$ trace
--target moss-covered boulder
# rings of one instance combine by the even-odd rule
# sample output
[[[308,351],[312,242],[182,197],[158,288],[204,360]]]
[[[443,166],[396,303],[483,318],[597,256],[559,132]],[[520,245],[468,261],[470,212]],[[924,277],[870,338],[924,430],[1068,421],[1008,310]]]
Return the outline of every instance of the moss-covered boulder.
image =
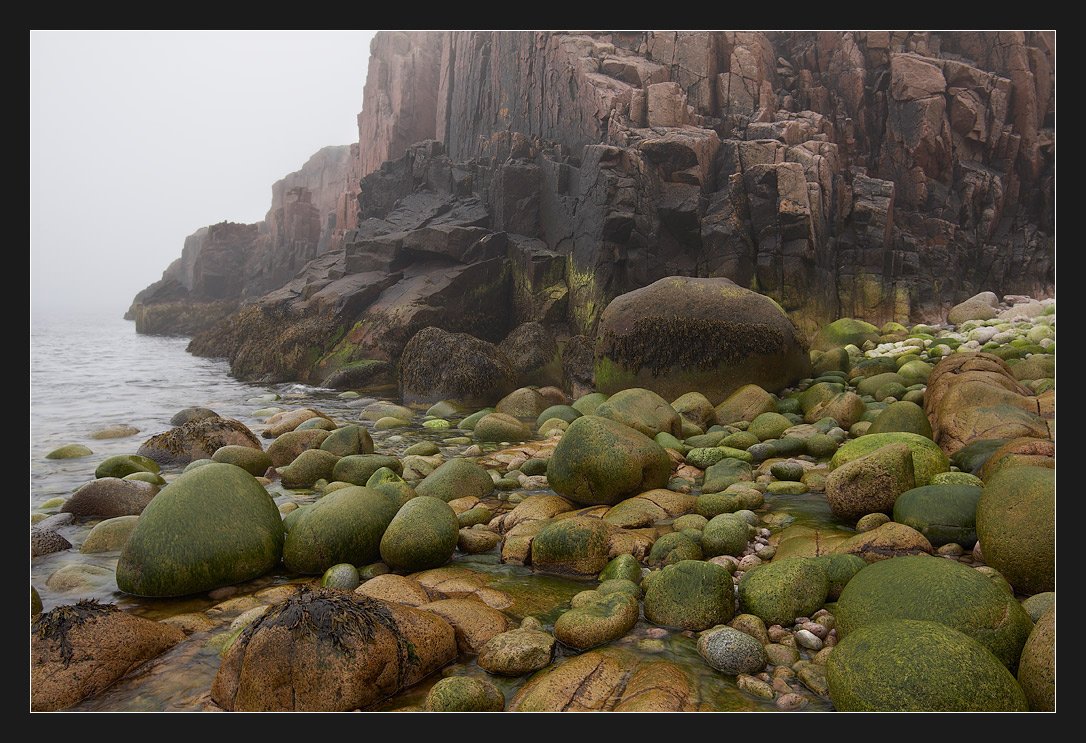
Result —
[[[1055,644],[1056,637],[1055,616],[1055,608],[1052,607],[1042,615],[1028,637],[1020,658],[1017,677],[1032,711],[1055,711],[1055,673],[1056,669]]]
[[[217,417],[193,420],[149,439],[143,443],[137,451],[138,455],[152,459],[161,465],[168,466],[185,465],[196,459],[211,458],[218,449],[230,445],[248,446],[257,449],[262,448],[258,438],[242,423],[236,420]]]
[[[598,388],[607,393],[631,387],[646,387],[671,400],[690,390],[698,390],[716,404],[744,384],[756,383],[767,389],[777,390],[807,375],[811,365],[802,336],[781,308],[771,299],[741,287],[724,278],[669,277],[615,298],[601,316],[597,334],[595,377]]]
[[[400,505],[417,496],[415,490],[393,470],[387,467],[382,467],[373,473],[366,482],[364,486],[378,491],[393,499]]]
[[[976,529],[986,563],[1000,571],[1017,591],[1028,594],[1055,590],[1055,471],[1044,467],[1022,466],[1001,469],[988,481],[978,502],[976,516]]]
[[[142,596],[177,596],[201,592],[255,578],[274,568],[283,554],[284,530],[279,512],[273,500],[252,475],[233,465],[213,463],[184,474],[160,492],[144,510],[123,548],[116,569],[117,584],[122,591]]]
[[[105,477],[90,481],[79,488],[66,500],[61,508],[61,513],[71,513],[76,519],[107,519],[123,516],[140,514],[155,497],[159,490],[157,486],[145,482]]]
[[[1056,597],[1055,592],[1044,592],[1028,597],[1022,601],[1022,605],[1034,622],[1038,622],[1047,610],[1054,606]]]
[[[95,470],[95,478],[103,478],[107,477],[120,478],[136,472],[149,472],[158,473],[160,469],[159,464],[153,460],[139,455],[116,455],[107,458],[100,463]]]
[[[833,553],[857,555],[869,563],[905,556],[930,555],[934,551],[930,543],[920,532],[906,525],[890,521],[858,533],[835,544],[832,549]]]
[[[615,528],[602,520],[585,517],[573,517],[553,521],[544,526],[531,542],[531,563],[537,569],[547,572],[579,576],[595,576],[608,564],[610,539]]]
[[[646,561],[649,566],[657,567],[676,563],[685,560],[701,560],[704,556],[699,543],[690,535],[679,532],[671,532],[660,537],[654,542]]]
[[[581,417],[582,413],[576,409],[568,405],[551,405],[541,412],[536,420],[536,427],[537,429],[545,423],[553,419],[561,420],[570,423],[577,418]]]
[[[459,535],[459,525],[455,511],[444,501],[435,497],[421,496],[408,501],[400,508],[386,530],[380,542],[380,558],[394,570],[412,572],[439,567],[449,561],[456,547]]]
[[[713,563],[696,561],[683,561],[666,567],[652,575],[652,579],[645,585],[644,612],[647,620],[662,626],[698,631],[729,622],[735,614],[735,606],[731,574],[722,567]]]
[[[896,432],[906,432],[916,434],[928,438],[932,438],[932,431],[930,423],[922,408],[914,402],[900,401],[889,404],[868,427],[867,435]]]
[[[829,579],[824,566],[813,558],[801,558],[797,557],[773,561],[751,569],[744,574],[738,585],[738,597],[742,611],[759,617],[768,624],[791,624],[799,616],[810,616],[824,605],[830,587]]]
[[[836,616],[839,635],[844,637],[864,626],[886,620],[908,619],[939,622],[968,635],[986,647],[1007,667],[1014,670],[1032,626],[1029,616],[1014,598],[981,573],[952,560],[916,556],[894,558],[873,563],[862,570],[846,585],[837,603]]]
[[[842,639],[828,658],[827,671],[830,698],[837,710],[869,712],[922,711],[964,712],[1027,711],[1026,699],[1021,688],[1007,669],[987,649],[965,634],[939,623],[913,620],[888,620],[868,625]]]
[[[365,485],[373,474],[382,468],[388,468],[400,475],[403,471],[403,466],[399,459],[391,456],[372,454],[362,454],[341,457],[333,465],[330,480],[345,482],[360,486]]]
[[[320,445],[320,449],[330,452],[341,457],[362,454],[372,454],[374,450],[374,444],[371,436],[365,427],[357,425],[347,425],[332,431],[329,435]]]
[[[704,430],[716,423],[713,403],[700,392],[687,392],[671,402],[671,407],[685,420]]]
[[[493,490],[494,483],[486,469],[468,459],[458,458],[445,462],[424,478],[415,488],[416,493],[421,496],[435,497],[446,502],[465,497],[483,498]]]
[[[80,548],[80,553],[89,554],[121,550],[134,529],[138,520],[138,515],[127,515],[104,520],[95,525],[85,539]]]
[[[556,620],[554,627],[555,638],[567,646],[580,650],[584,650],[611,642],[624,636],[634,627],[640,615],[639,603],[636,596],[629,593],[618,591],[605,594],[598,591],[591,591],[577,596],[586,596]]]
[[[713,668],[727,675],[754,674],[762,670],[769,661],[762,643],[743,631],[726,626],[719,626],[703,632],[699,637],[697,647],[699,655]]]
[[[299,513],[287,533],[282,559],[288,569],[301,574],[322,574],[330,567],[339,563],[348,563],[358,566],[374,562],[379,556],[379,548],[382,536],[398,510],[398,505],[384,494],[368,488],[353,486],[336,490],[295,513]]]
[[[572,407],[577,410],[583,415],[594,415],[597,407],[608,399],[609,395],[599,392],[591,392],[580,397],[572,403]]]
[[[613,505],[624,498],[649,490],[666,486],[671,470],[671,461],[665,450],[651,438],[621,423],[595,415],[588,415],[577,419],[570,425],[549,460],[547,474],[549,484],[558,493],[575,502],[587,505]]]
[[[925,536],[935,549],[949,543],[956,543],[970,550],[977,540],[976,529],[976,517],[977,505],[981,495],[981,488],[968,485],[930,485],[909,490],[899,496],[893,507],[893,521],[905,524],[915,529]]]
[[[288,466],[277,468],[284,488],[310,488],[319,480],[341,479],[332,477],[334,470],[340,459],[336,454],[319,449],[312,449],[301,452]]]
[[[702,493],[707,494],[717,493],[725,490],[732,485],[741,482],[748,482],[754,479],[750,463],[733,458],[725,458],[706,469]]]
[[[628,554],[622,554],[612,559],[600,573],[598,578],[601,582],[614,579],[622,579],[630,581],[634,583],[640,583],[642,576],[641,567],[636,558]]]
[[[849,345],[862,346],[866,341],[879,342],[879,329],[875,326],[864,321],[851,318],[841,318],[823,327],[812,341],[811,348],[824,351]]]
[[[795,425],[791,420],[776,412],[768,412],[759,415],[751,422],[747,430],[751,434],[758,437],[759,441],[764,441],[781,437],[785,430]]]
[[[483,417],[475,425],[473,431],[475,440],[482,442],[519,442],[527,440],[533,436],[531,430],[514,416],[499,412],[494,412]]]
[[[428,692],[424,704],[424,709],[429,712],[502,712],[505,706],[505,698],[501,690],[487,679],[467,676],[451,676],[438,681]]]
[[[495,345],[463,333],[451,333],[435,327],[427,327],[415,334],[405,347],[400,359],[400,385],[405,401],[433,403],[442,400],[454,400],[463,404],[481,403],[492,404],[514,388],[514,371],[509,360]]]
[[[266,453],[275,467],[287,466],[293,461],[304,451],[312,449],[318,449],[325,440],[330,436],[330,432],[319,429],[307,429],[286,432],[280,435],[273,441],[269,445]]]
[[[917,487],[929,484],[931,477],[935,474],[949,470],[950,462],[946,455],[930,438],[911,433],[901,432],[868,434],[849,441],[841,446],[830,461],[831,468],[836,468],[848,462],[871,453],[888,444],[903,443],[909,447],[913,461],[914,480]]]
[[[268,455],[261,449],[247,446],[229,445],[216,450],[210,459],[216,462],[231,464],[240,467],[256,477],[263,476],[272,463]]]
[[[93,455],[93,451],[87,447],[81,444],[66,444],[51,451],[44,457],[47,459],[65,459],[80,458]]]
[[[360,577],[357,567],[348,563],[338,563],[328,568],[322,576],[320,583],[322,587],[348,591],[352,591],[358,587],[360,583]]]
[[[701,548],[706,558],[722,555],[738,556],[746,549],[749,539],[749,531],[747,522],[733,513],[726,513],[715,516],[709,520],[702,532]]]
[[[760,414],[776,411],[776,402],[773,396],[756,384],[747,384],[738,388],[716,406],[714,412],[716,424],[726,425],[739,421],[752,421]]]
[[[661,432],[669,433],[677,437],[682,437],[682,424],[678,414],[663,397],[648,389],[633,388],[618,391],[597,407],[594,415],[616,421],[636,430],[649,437],[654,437]]]
[[[818,402],[805,412],[804,419],[806,423],[814,423],[825,418],[832,418],[842,429],[847,429],[861,420],[867,411],[864,402],[856,393],[849,391],[837,393],[827,399]]]
[[[913,488],[915,484],[913,460],[909,447],[903,443],[892,443],[881,447],[861,457],[844,462],[830,473],[825,484],[826,496],[833,514],[843,520],[854,521],[864,515],[875,512],[891,512],[899,495]]]

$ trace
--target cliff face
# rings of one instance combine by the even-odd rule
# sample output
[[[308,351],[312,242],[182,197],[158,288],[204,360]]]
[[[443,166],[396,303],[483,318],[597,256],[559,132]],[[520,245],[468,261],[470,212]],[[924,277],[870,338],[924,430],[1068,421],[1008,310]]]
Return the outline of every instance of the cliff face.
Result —
[[[229,356],[241,376],[317,380],[344,364],[371,357],[395,361],[409,337],[425,323],[499,339],[517,321],[541,320],[562,332],[592,334],[603,308],[615,296],[669,275],[725,277],[776,299],[807,332],[833,317],[850,315],[874,322],[941,319],[949,306],[981,290],[1039,295],[1053,291],[1054,37],[1039,32],[688,32],[574,34],[517,32],[380,33],[373,42],[358,143],[351,150],[328,249],[283,285],[279,257],[261,266],[262,287],[277,289],[194,341],[194,351]]]
[[[346,187],[352,148],[348,146],[326,147],[314,154],[301,169],[272,184],[272,205],[263,221],[252,225],[227,222],[201,228],[185,239],[182,255],[164,271],[162,279],[138,293],[125,317],[136,321],[137,332],[191,335],[212,325],[236,309],[240,300],[260,296],[284,284],[307,262],[336,244],[338,206]]]

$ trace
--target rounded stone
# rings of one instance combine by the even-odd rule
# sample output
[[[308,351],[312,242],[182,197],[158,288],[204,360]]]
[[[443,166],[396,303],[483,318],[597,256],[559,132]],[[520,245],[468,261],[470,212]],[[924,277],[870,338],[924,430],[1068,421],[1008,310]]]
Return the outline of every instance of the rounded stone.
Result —
[[[430,690],[426,697],[424,705],[426,712],[502,712],[505,707],[505,699],[503,693],[492,683],[485,679],[467,676],[451,676],[438,681]]]
[[[471,461],[461,458],[456,458],[443,463],[423,479],[415,488],[418,495],[434,497],[447,502],[458,498],[467,497],[482,498],[490,494],[494,487],[494,482],[486,469]]]
[[[340,458],[333,453],[319,449],[310,449],[300,453],[288,466],[278,468],[282,486],[288,489],[313,487],[318,480],[342,479],[337,477],[333,478],[333,472]]]
[[[636,558],[629,554],[622,554],[612,559],[600,573],[597,579],[601,582],[616,579],[624,579],[635,583],[640,583],[642,576],[641,567]]]
[[[127,475],[136,472],[152,472],[157,474],[160,470],[158,463],[146,457],[138,455],[115,455],[103,460],[97,467],[95,471],[95,478],[102,478],[107,477],[122,478]]]
[[[119,479],[112,477],[103,477],[91,481],[82,486],[65,501],[61,509],[61,513],[70,513],[78,519],[88,519],[92,518],[105,519],[142,513],[160,491],[157,486],[144,482]]]
[[[878,622],[861,628],[840,641],[829,656],[826,667],[830,698],[837,710],[868,712],[922,711],[1027,711],[1027,702],[1022,689],[1007,669],[987,649],[965,634],[939,623],[904,619]]]
[[[872,563],[855,575],[843,590],[835,613],[839,635],[844,637],[864,626],[886,620],[908,619],[939,622],[968,635],[983,645],[1009,668],[1014,669],[1032,625],[1029,616],[1015,599],[982,574],[955,561],[921,556],[904,556]]]
[[[900,432],[907,432],[923,436],[929,439],[933,437],[930,421],[920,406],[912,402],[900,401],[889,405],[881,412],[868,429],[867,435],[883,433]],[[875,396],[880,400],[885,397]]]
[[[79,458],[93,455],[93,451],[84,445],[78,444],[67,444],[51,451],[44,457],[47,459],[66,459]]]
[[[762,670],[769,661],[762,644],[749,635],[739,630],[724,626],[711,628],[700,635],[697,645],[698,652],[707,663],[715,669],[731,676],[742,674],[755,674]]]
[[[1056,637],[1055,616],[1054,606],[1041,616],[1028,638],[1021,654],[1017,677],[1032,711],[1055,711],[1056,661],[1055,650]]]
[[[637,623],[640,613],[637,596],[623,591],[604,593],[600,591],[587,591],[589,595],[576,603],[572,609],[562,614],[554,624],[554,637],[567,646],[580,650],[584,650],[611,642],[625,636]]]
[[[80,548],[80,552],[87,554],[115,551],[121,550],[135,527],[139,517],[138,515],[127,515],[104,520],[95,525],[87,536]]]
[[[733,586],[730,573],[722,567],[713,563],[696,561],[682,561],[659,570],[645,588],[644,612],[647,619],[657,625],[697,631],[730,621],[735,613]]]
[[[287,532],[283,555],[284,564],[291,571],[304,574],[322,574],[331,566],[341,563],[347,563],[358,566],[373,562],[378,558],[381,539],[398,510],[398,504],[386,495],[370,488],[352,486],[339,489],[326,495],[310,505],[298,509],[287,516],[292,522]]]
[[[1055,605],[1055,592],[1043,592],[1029,597],[1022,601],[1022,605],[1034,622],[1038,621],[1048,609]]]
[[[747,522],[733,513],[726,513],[712,517],[703,528],[701,548],[706,558],[723,555],[740,556],[747,547],[749,539],[749,528]]]
[[[485,416],[476,423],[474,429],[474,437],[476,441],[487,442],[520,442],[532,438],[531,430],[514,416],[499,412],[495,412]]]
[[[673,532],[659,537],[655,542],[646,560],[650,566],[670,565],[685,560],[701,560],[703,556],[702,548],[688,535],[678,532]]]
[[[830,461],[831,468],[835,469],[846,463],[867,455],[889,444],[902,443],[908,446],[912,455],[915,485],[917,487],[929,484],[931,477],[940,472],[944,472],[950,470],[950,462],[946,455],[931,439],[915,434],[903,432],[868,434],[849,441],[841,446]]]
[[[321,579],[321,587],[340,589],[341,590],[352,591],[360,585],[360,579],[357,568],[353,565],[348,563],[339,563],[328,568],[323,575]]]
[[[381,559],[393,569],[412,572],[439,567],[447,562],[455,550],[459,535],[459,525],[455,511],[444,501],[435,497],[421,496],[408,501],[400,508],[386,530],[380,542]]]
[[[829,583],[829,589],[827,595],[827,600],[837,600],[848,583],[853,577],[866,567],[867,563],[857,555],[851,554],[827,554],[818,556],[813,559],[820,563],[825,570]]]
[[[901,494],[893,505],[893,520],[907,525],[922,533],[935,548],[952,543],[956,543],[969,550],[976,542],[976,517],[977,505],[982,493],[982,488],[967,485],[930,485],[912,489]]]
[[[987,483],[978,502],[976,517],[976,530],[987,563],[1001,572],[1015,589],[1026,594],[1055,590],[1055,498],[1056,478],[1054,469],[1030,466],[1001,468]]]
[[[161,491],[145,508],[123,548],[116,569],[117,586],[123,591],[142,596],[177,596],[205,591],[255,578],[275,568],[283,554],[284,530],[279,512],[273,500],[252,475],[233,465],[213,463],[182,475]]]
[[[616,392],[597,407],[594,415],[612,420],[630,427],[649,437],[655,437],[658,433],[665,432],[678,437],[682,436],[681,418],[665,399],[651,390],[642,388],[630,388]]]
[[[746,572],[738,585],[738,594],[740,606],[744,612],[757,616],[768,624],[790,624],[799,616],[810,616],[824,605],[829,589],[829,579],[823,565],[813,559],[797,557],[775,560]]]

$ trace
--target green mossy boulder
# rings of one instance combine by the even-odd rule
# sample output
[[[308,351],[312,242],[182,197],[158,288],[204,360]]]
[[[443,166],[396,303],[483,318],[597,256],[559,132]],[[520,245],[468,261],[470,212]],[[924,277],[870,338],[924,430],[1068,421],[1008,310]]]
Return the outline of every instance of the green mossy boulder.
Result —
[[[368,431],[365,427],[357,425],[348,425],[331,432],[320,445],[320,449],[327,451],[342,457],[361,454],[372,454],[374,450],[374,443]]]
[[[594,576],[600,573],[608,563],[610,538],[614,528],[603,520],[584,517],[574,517],[551,521],[544,526],[530,543],[531,565],[540,570],[546,572],[578,576]]]
[[[976,530],[987,564],[997,569],[1018,592],[1029,594],[1055,590],[1056,563],[1055,538],[1055,497],[1056,479],[1055,470],[1043,467],[1021,466],[1000,469],[987,483],[979,500],[976,515]]]
[[[582,415],[581,412],[569,405],[553,405],[545,409],[537,418],[536,423],[537,429],[549,420],[557,418],[569,423]]]
[[[467,676],[451,676],[438,681],[428,692],[424,704],[424,709],[429,712],[502,712],[505,707],[505,698],[501,690],[487,679]]]
[[[360,486],[365,485],[371,476],[379,469],[386,467],[401,475],[403,471],[403,465],[396,457],[373,454],[362,454],[341,457],[334,465],[329,480],[346,482]]]
[[[193,594],[255,578],[275,568],[283,554],[284,531],[280,514],[272,498],[251,474],[232,464],[212,463],[182,475],[156,495],[143,511],[121,553],[116,570],[117,585],[122,591],[140,596],[159,597]]]
[[[826,669],[831,700],[838,711],[879,712],[926,711],[964,712],[1027,711],[1025,694],[1009,671],[984,647],[966,635],[940,623],[911,620],[889,620],[867,625],[841,640],[829,656]]]
[[[886,620],[906,619],[939,622],[968,635],[987,648],[1013,672],[1032,626],[1029,616],[1017,601],[990,579],[973,569],[952,560],[922,556],[903,556],[872,563],[858,573],[844,588],[835,613],[839,635],[844,637],[864,626]]]
[[[879,343],[879,331],[877,327],[864,321],[851,318],[841,318],[823,327],[812,341],[811,348],[824,351],[849,345],[861,346],[869,340],[875,343]]]
[[[80,553],[91,554],[121,550],[124,546],[135,527],[139,517],[138,515],[127,515],[104,520],[95,525],[85,539],[80,548]]]
[[[714,406],[704,395],[698,392],[688,392],[678,397],[671,403],[671,407],[683,418],[703,430],[716,423]]]
[[[637,596],[621,591],[606,593],[590,590],[587,597],[578,601],[575,607],[561,615],[554,624],[554,637],[562,643],[578,650],[584,650],[602,645],[623,637],[634,627],[639,618],[640,610]]]
[[[667,432],[677,437],[683,436],[681,422],[678,414],[663,397],[650,390],[641,388],[619,390],[597,408],[594,415],[621,423],[651,438],[661,432]]]
[[[722,567],[713,563],[697,561],[684,561],[662,568],[645,587],[644,610],[646,619],[658,625],[688,630],[698,631],[729,622],[735,614],[733,586],[730,573]]]
[[[530,429],[514,416],[499,412],[495,412],[485,416],[476,423],[473,431],[475,440],[482,442],[520,442],[528,440],[533,436]]]
[[[796,557],[777,560],[756,567],[746,572],[738,584],[738,596],[742,611],[759,617],[768,624],[790,625],[798,617],[804,616],[809,617],[824,605],[830,586],[825,567],[813,558]]]
[[[671,532],[660,537],[655,541],[646,560],[649,565],[656,567],[673,564],[685,560],[701,560],[704,552],[697,542],[688,535],[680,532]]]
[[[1034,622],[1040,621],[1041,616],[1050,608],[1055,605],[1055,600],[1056,596],[1055,592],[1044,592],[1028,597],[1022,601],[1022,605]]]
[[[893,509],[893,521],[905,524],[915,529],[925,536],[935,549],[949,543],[956,543],[969,550],[977,542],[976,527],[976,517],[977,505],[982,492],[981,488],[968,485],[930,485],[909,490],[901,494],[895,502]]]
[[[159,473],[160,468],[157,462],[144,456],[134,455],[115,455],[103,460],[97,467],[95,471],[95,478],[113,477],[118,478],[137,472],[146,472]]]
[[[889,443],[863,456],[844,462],[830,473],[825,482],[825,492],[832,512],[837,518],[852,522],[867,514],[877,512],[890,513],[898,496],[915,487],[914,460],[908,446],[903,443]]]
[[[486,469],[471,461],[461,458],[456,458],[445,462],[424,478],[415,488],[416,493],[421,496],[435,497],[446,502],[464,497],[482,498],[490,494],[494,487],[494,482]]]
[[[380,542],[380,558],[394,570],[408,572],[420,571],[442,566],[451,558],[458,541],[460,526],[455,513],[448,503],[438,498],[421,496],[408,501],[400,508],[386,530]]]
[[[624,579],[635,583],[640,583],[642,576],[641,567],[636,558],[628,554],[622,554],[612,559],[600,573],[597,579],[602,582],[617,579]]]
[[[1040,712],[1055,712],[1056,659],[1055,654],[1056,628],[1055,623],[1055,608],[1052,607],[1042,615],[1028,637],[1020,658],[1017,678],[1025,694],[1030,710]]]
[[[749,530],[747,522],[733,513],[724,513],[711,518],[702,531],[701,549],[707,559],[721,555],[739,556],[747,547],[749,539]]]
[[[416,491],[393,470],[384,466],[372,474],[365,484],[365,487],[373,489],[384,494],[400,505],[417,496]],[[331,492],[327,487],[325,492]]]
[[[458,428],[465,430],[474,430],[475,425],[484,417],[489,414],[495,412],[494,408],[488,407],[480,410],[466,417],[458,423]]]
[[[795,424],[780,413],[772,412],[759,414],[750,424],[746,432],[758,437],[760,441],[779,438],[786,430]]]
[[[585,395],[579,398],[571,406],[583,415],[595,415],[599,405],[607,401],[609,395],[599,392],[594,392]]]
[[[353,486],[337,490],[288,515],[295,518],[287,533],[283,557],[284,565],[293,572],[315,575],[324,573],[329,567],[341,563],[356,565],[366,565],[378,559],[381,539],[397,512],[397,505],[388,496],[369,488]]]
[[[327,588],[333,588],[348,591],[352,591],[360,585],[360,577],[357,567],[348,563],[339,563],[328,568],[323,575],[321,579],[321,586]]]
[[[666,486],[671,472],[671,461],[664,448],[647,436],[621,423],[595,415],[586,415],[572,422],[548,461],[547,476],[549,484],[559,494],[577,503],[588,505],[613,505],[627,497]]]
[[[339,480],[350,481],[345,478],[333,477],[333,473],[340,459],[336,454],[319,449],[311,449],[302,452],[288,466],[278,468],[282,486],[287,489],[310,488],[319,480]]]
[[[829,589],[827,595],[827,600],[834,601],[838,599],[848,582],[868,564],[863,559],[853,554],[825,554],[812,558],[824,568],[829,582]]]
[[[45,459],[66,459],[79,458],[93,455],[93,451],[84,445],[78,444],[68,444],[57,448],[46,454]]]
[[[756,384],[745,384],[730,395],[715,408],[714,412],[716,424],[725,425],[740,421],[752,421],[760,414],[776,411],[776,402],[774,396]]]
[[[769,661],[762,643],[743,631],[727,626],[719,626],[703,632],[699,637],[697,647],[699,655],[713,668],[729,676],[736,676],[742,674],[755,674],[762,670]]]
[[[950,463],[947,457],[931,439],[915,434],[903,432],[868,434],[849,441],[840,447],[829,463],[831,468],[835,469],[848,462],[871,453],[888,444],[903,443],[908,446],[912,455],[915,486],[921,486],[929,484],[931,477],[940,472],[944,472],[950,470]]]
[[[901,401],[892,403],[882,410],[868,429],[867,435],[896,432],[907,432],[923,436],[930,439],[933,437],[930,421],[920,406],[912,402]]]
[[[234,445],[227,445],[215,451],[211,461],[230,464],[240,467],[256,477],[263,476],[272,465],[270,457],[262,450],[246,446]]]

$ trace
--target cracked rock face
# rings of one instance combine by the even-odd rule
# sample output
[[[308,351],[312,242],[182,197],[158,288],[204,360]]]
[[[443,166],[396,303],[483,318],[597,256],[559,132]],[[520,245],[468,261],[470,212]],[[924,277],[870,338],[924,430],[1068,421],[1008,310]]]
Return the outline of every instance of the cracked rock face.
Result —
[[[807,336],[828,321],[845,315],[873,322],[941,320],[950,307],[981,291],[1043,295],[1053,290],[1054,38],[1039,32],[670,32],[583,33],[458,31],[378,34],[373,46],[358,145],[325,150],[287,179],[264,226],[215,225],[189,239],[181,260],[138,298],[132,310],[142,331],[197,333],[193,352],[227,356],[243,378],[319,380],[363,359],[396,362],[411,337],[428,325],[498,343],[521,322],[541,322],[562,338],[579,334],[594,338],[603,311],[614,298],[669,276],[726,278],[774,299]],[[260,298],[231,315],[239,300]]]

